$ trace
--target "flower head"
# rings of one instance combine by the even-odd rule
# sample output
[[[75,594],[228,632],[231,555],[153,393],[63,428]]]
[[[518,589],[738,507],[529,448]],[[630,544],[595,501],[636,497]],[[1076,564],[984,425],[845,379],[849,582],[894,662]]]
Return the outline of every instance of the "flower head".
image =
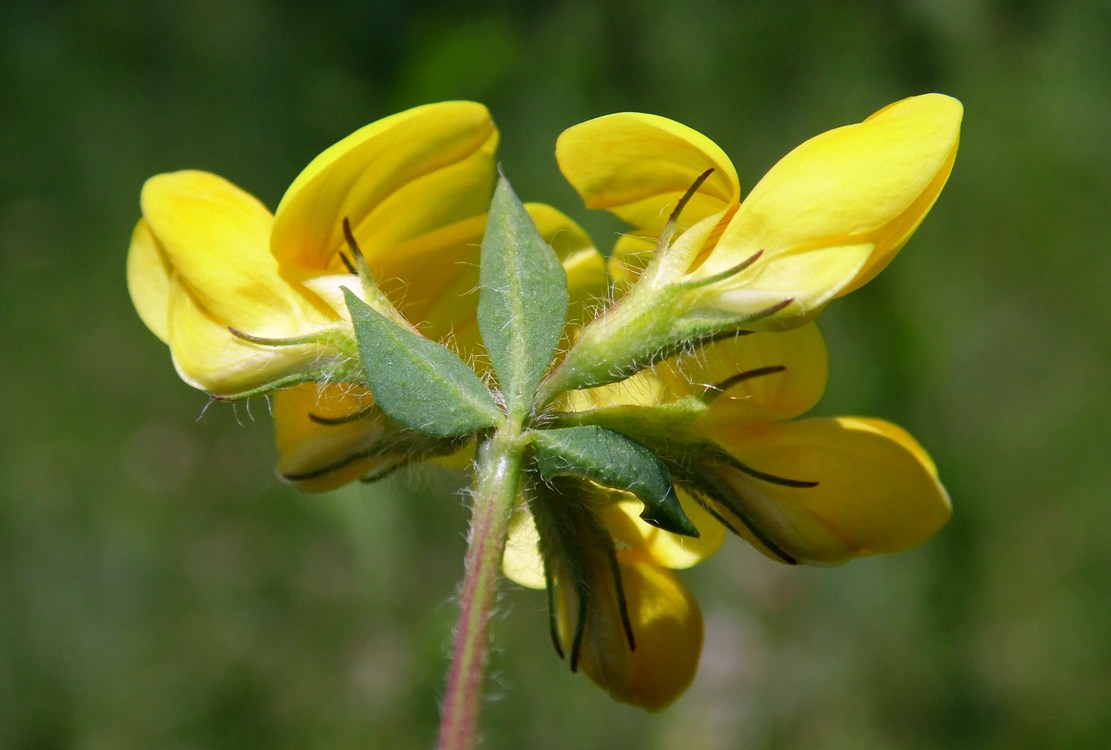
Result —
[[[498,132],[481,104],[452,102],[413,109],[368,125],[325,151],[296,178],[273,215],[255,199],[216,175],[188,170],[148,180],[128,259],[128,286],[141,319],[168,347],[182,379],[222,400],[271,396],[282,478],[312,492],[379,477],[414,461],[475,451],[474,523],[461,595],[461,628],[446,702],[444,736],[467,737],[473,720],[497,565],[520,584],[547,589],[555,650],[618,700],[657,711],[675,700],[692,682],[702,647],[702,619],[698,604],[674,573],[715,553],[729,529],[778,562],[833,564],[864,555],[903,550],[928,538],[949,518],[949,502],[930,457],[904,430],[877,419],[801,417],[819,401],[828,373],[825,345],[811,320],[829,300],[865,283],[891,259],[921,221],[949,175],[957,145],[961,105],[946,97],[931,95],[898,102],[861,123],[818,136],[786,156],[742,203],[735,171],[723,153],[704,136],[663,118],[624,113],[567,130],[556,149],[562,169],[591,206],[609,208],[638,229],[618,242],[607,278],[602,258],[579,227],[552,207],[521,204],[503,179],[489,204]],[[619,300],[590,323],[593,304],[612,290]]]

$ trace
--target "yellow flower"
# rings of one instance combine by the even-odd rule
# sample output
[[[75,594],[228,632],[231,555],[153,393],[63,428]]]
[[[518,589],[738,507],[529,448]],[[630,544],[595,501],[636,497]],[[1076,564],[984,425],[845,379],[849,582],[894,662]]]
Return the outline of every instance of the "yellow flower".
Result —
[[[128,288],[141,319],[170,349],[176,368],[186,382],[219,397],[234,398],[287,385],[272,395],[282,476],[310,490],[329,489],[364,474],[386,471],[405,455],[440,452],[452,446],[418,441],[399,444],[399,429],[375,407],[363,384],[342,286],[359,291],[359,280],[351,275],[345,221],[372,274],[391,303],[429,338],[446,339],[468,360],[481,356],[475,317],[478,254],[494,179],[498,132],[484,106],[469,102],[448,102],[414,108],[367,125],[324,151],[297,177],[272,215],[259,201],[218,176],[195,171],[158,175],[144,185],[141,200],[143,215],[134,232],[128,258]],[[605,290],[603,263],[587,237],[572,221],[548,206],[528,206],[543,235],[554,243],[571,275],[569,285],[580,315],[587,299]]]
[[[232,334],[231,328],[264,338],[287,339],[315,333],[322,339],[337,331],[342,316],[303,285],[283,276],[268,247],[273,216],[254,198],[216,175],[193,171],[159,175],[147,181],[142,192],[143,217],[134,230],[128,260],[128,284],[134,304],[147,327],[170,346],[173,361],[182,379],[194,387],[222,396],[248,391],[312,368],[322,356],[321,347],[311,343],[282,347],[265,347]]]
[[[818,403],[825,386],[827,369],[825,345],[816,327],[812,324],[788,331],[759,333],[712,344],[695,355],[672,360],[656,368],[656,374],[667,382],[665,401],[694,397],[710,403],[687,427],[688,449],[680,449],[674,478],[718,519],[770,557],[785,562],[835,564],[863,555],[903,551],[926,541],[949,520],[950,502],[926,451],[904,430],[883,420],[852,417],[796,419]]]
[[[561,391],[615,382],[698,340],[711,340],[740,331],[789,328],[812,320],[830,300],[863,285],[887,264],[919,225],[945,184],[957,153],[962,107],[955,99],[932,93],[892,104],[858,124],[838,128],[808,140],[778,162],[743,201],[736,173],[727,156],[710,139],[678,123],[653,115],[625,113],[602,117],[570,128],[556,142],[560,168],[590,207],[609,210],[637,228],[616,243],[609,268],[623,299],[586,328],[573,349],[543,387],[542,397],[551,400]]]
[[[860,123],[831,130],[800,145],[776,164],[743,201],[734,165],[708,138],[678,123],[653,115],[625,113],[606,116],[569,128],[557,141],[559,166],[590,207],[607,209],[637,227],[633,237],[620,241],[614,251],[615,277],[626,282],[643,268],[651,254],[642,238],[656,239],[680,198],[707,169],[713,171],[679,216],[679,234],[652,272],[651,285],[685,284],[691,291],[685,305],[746,317],[790,301],[770,319],[804,319],[834,297],[861,286],[880,271],[910,237],[936,199],[948,177],[956,155],[962,111],[960,103],[946,95],[928,94],[893,103]]]
[[[134,232],[128,260],[129,289],[139,314],[150,329],[170,346],[175,365],[186,382],[216,395],[232,396],[315,371],[325,372],[352,353],[336,346],[334,338],[350,328],[338,286],[352,283],[340,257],[345,244],[341,226],[346,218],[370,264],[388,275],[396,266],[395,247],[484,212],[493,182],[493,158],[499,136],[484,106],[467,102],[452,102],[420,107],[388,117],[360,129],[319,155],[291,185],[274,216],[251,196],[216,175],[191,171],[155,176],[144,185],[141,200],[143,215]],[[305,343],[279,347],[262,345],[232,334],[231,329],[262,339],[309,340]]]
[[[553,566],[555,637],[563,653],[574,653],[578,667],[616,700],[657,712],[669,705],[688,688],[695,675],[702,646],[703,624],[699,604],[675,574],[650,555],[631,529],[624,535],[634,543],[622,543],[607,556],[598,546],[585,550],[582,560],[585,571],[580,581],[566,571],[566,558],[560,558]],[[611,510],[605,528],[612,533],[633,522],[618,509]],[[574,650],[577,627],[581,629],[582,637],[577,654]]]
[[[682,500],[687,515],[706,532],[698,539],[678,536],[646,524],[639,518],[640,502],[626,493],[606,489],[582,480],[558,479],[545,487],[534,487],[527,508],[520,507],[514,519],[503,560],[503,571],[512,581],[529,588],[548,589],[552,639],[558,654],[569,660],[572,671],[580,669],[617,701],[656,711],[665,708],[689,687],[697,669],[702,643],[702,616],[696,600],[670,568],[686,568],[715,552],[725,529],[695,503]]]

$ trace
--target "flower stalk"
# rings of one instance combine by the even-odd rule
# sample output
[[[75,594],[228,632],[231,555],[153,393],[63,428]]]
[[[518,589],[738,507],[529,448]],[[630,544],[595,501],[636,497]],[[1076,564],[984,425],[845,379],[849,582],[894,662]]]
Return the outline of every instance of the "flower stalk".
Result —
[[[442,750],[467,750],[475,746],[478,736],[478,723],[489,640],[489,627],[509,524],[522,470],[526,441],[518,425],[507,422],[480,445],[476,458],[472,513],[464,571],[460,592],[460,607],[451,664],[442,712],[438,748]]]

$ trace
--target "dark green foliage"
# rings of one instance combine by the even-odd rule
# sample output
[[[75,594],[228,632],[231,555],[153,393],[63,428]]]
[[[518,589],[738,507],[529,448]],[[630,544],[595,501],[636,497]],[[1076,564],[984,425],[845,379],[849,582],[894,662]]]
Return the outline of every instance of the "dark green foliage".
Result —
[[[376,402],[390,417],[416,431],[437,437],[455,437],[493,426],[501,413],[477,375],[450,349],[402,327],[378,313],[346,289],[346,301],[352,317],[365,371]]]
[[[574,476],[588,479],[603,486],[626,491],[636,495],[645,505],[641,518],[651,524],[675,533],[697,537],[699,533],[682,510],[667,472],[659,458],[641,443],[614,431],[595,426],[584,426],[535,431],[533,440],[538,469],[545,479],[560,476]]]
[[[531,218],[503,175],[499,182],[491,205],[481,256],[478,323],[486,349],[498,378],[508,412],[520,418],[528,412],[537,386],[549,365],[563,331],[568,304],[566,276],[555,254],[539,234]]]

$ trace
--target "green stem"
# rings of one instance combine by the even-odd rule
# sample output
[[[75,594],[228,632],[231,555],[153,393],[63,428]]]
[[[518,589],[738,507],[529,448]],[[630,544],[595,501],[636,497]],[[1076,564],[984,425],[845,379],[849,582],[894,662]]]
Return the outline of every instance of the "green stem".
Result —
[[[492,437],[481,443],[478,450],[472,514],[464,576],[460,592],[460,612],[455,635],[455,641],[440,725],[439,750],[470,750],[476,743],[489,636],[489,627],[508,527],[517,494],[526,443],[517,425],[503,425]]]

